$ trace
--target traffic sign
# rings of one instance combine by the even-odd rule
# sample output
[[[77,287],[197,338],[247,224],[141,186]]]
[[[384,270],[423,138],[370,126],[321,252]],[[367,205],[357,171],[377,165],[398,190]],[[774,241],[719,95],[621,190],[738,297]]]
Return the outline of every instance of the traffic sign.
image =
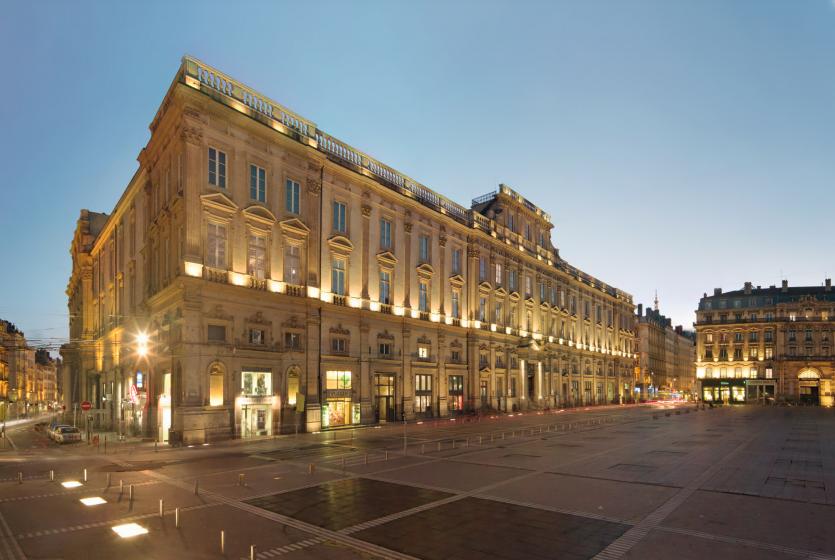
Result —
[[[81,408],[83,411],[87,411],[91,409],[92,407],[91,403],[88,401],[83,401],[81,404]]]

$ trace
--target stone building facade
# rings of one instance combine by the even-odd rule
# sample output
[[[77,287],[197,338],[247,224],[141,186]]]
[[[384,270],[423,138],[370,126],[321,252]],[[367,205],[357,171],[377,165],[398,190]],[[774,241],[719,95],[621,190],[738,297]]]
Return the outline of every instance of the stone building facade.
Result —
[[[564,262],[551,239],[551,216],[505,185],[463,207],[321,130],[317,125],[194,59],[185,58],[150,127],[152,137],[139,156],[139,168],[110,215],[82,211],[72,244],[73,272],[68,288],[71,342],[61,350],[78,396],[92,401],[97,422],[158,437],[193,442],[440,416],[483,410],[526,410],[575,404],[618,402],[632,395],[634,359],[634,308],[631,297]]]
[[[4,320],[0,320],[0,344],[3,348],[3,354],[5,375],[0,381],[0,396],[2,396],[2,411],[3,417],[11,419],[21,417],[37,410],[36,378],[35,361],[35,349],[28,344],[24,333],[11,322]]]
[[[636,341],[638,359],[637,374],[638,379],[636,386],[642,398],[669,398],[674,396],[687,397],[693,394],[695,378],[695,334],[686,330],[680,325],[673,327],[671,319],[666,317],[657,309],[643,309],[643,304],[638,305]]]
[[[781,286],[755,287],[748,281],[740,291],[724,292],[716,288],[712,296],[704,294],[697,311],[697,376],[700,382],[701,397],[708,401],[739,402],[773,399],[833,406],[835,362],[832,351],[835,334],[835,298],[829,278],[821,286],[791,287],[785,279]]]

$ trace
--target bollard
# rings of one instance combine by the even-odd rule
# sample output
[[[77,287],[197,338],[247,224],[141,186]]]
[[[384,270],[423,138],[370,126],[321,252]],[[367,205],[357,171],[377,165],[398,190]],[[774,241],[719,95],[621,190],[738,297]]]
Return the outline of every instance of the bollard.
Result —
[[[53,480],[54,482],[54,470],[50,470],[50,474],[49,475],[51,483]]]
[[[308,469],[308,473],[309,475],[313,475],[315,471],[315,464],[313,463],[309,463]]]
[[[238,480],[238,485],[241,486],[245,486],[245,474],[240,472]]]
[[[504,440],[505,438],[505,434],[503,431],[501,434],[501,439]]]
[[[158,444],[156,440],[154,443],[154,452],[158,452]]]
[[[452,441],[452,449],[455,449],[456,447],[456,441],[454,438]]]
[[[134,488],[133,484],[130,484],[129,487],[129,502],[131,502],[132,504],[134,493]]]
[[[120,497],[122,496],[123,492],[123,481],[121,478],[119,482],[120,484],[119,489],[119,493]]]
[[[220,534],[220,550],[221,554],[225,554],[225,531],[221,529]]]
[[[86,483],[88,481],[87,470],[88,469],[84,468],[83,473],[83,481]]]
[[[161,497],[161,499],[159,499],[159,517],[162,518],[164,517],[164,501]]]
[[[175,528],[179,529],[180,527],[180,514],[179,516],[180,510],[178,506],[176,509],[175,507]]]
[[[195,480],[194,487],[194,494],[197,495],[199,494],[199,482],[196,478]]]
[[[106,483],[106,487],[108,490],[111,485],[111,474],[113,474],[109,472],[107,474]]]
[[[256,558],[256,547],[255,545],[251,545],[250,548],[250,560],[255,560]]]
[[[364,457],[364,464],[367,465],[368,463],[368,454],[366,453]]]
[[[482,445],[483,443],[483,436],[479,436],[479,445]]]
[[[384,459],[386,461],[388,461],[388,450],[385,450],[385,454]]]
[[[23,483],[23,476],[22,472],[18,472],[18,483],[21,484]]]

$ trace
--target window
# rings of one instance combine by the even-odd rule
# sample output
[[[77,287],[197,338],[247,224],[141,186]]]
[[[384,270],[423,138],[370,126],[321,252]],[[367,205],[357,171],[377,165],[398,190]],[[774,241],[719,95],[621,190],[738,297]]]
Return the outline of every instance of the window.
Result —
[[[758,369],[755,367],[751,367],[749,370],[749,377],[752,378],[757,378],[758,374]]]
[[[266,340],[265,333],[265,329],[251,328],[250,327],[249,332],[248,340],[250,344],[259,345],[264,345]]]
[[[483,282],[487,280],[487,274],[488,262],[486,257],[479,257],[479,282]]]
[[[332,279],[331,290],[335,295],[345,296],[345,260],[338,258],[332,260]]]
[[[210,222],[207,225],[206,263],[209,267],[226,269],[226,226]]]
[[[789,341],[793,341],[796,340],[796,334],[795,330],[789,330],[788,333],[788,339]]]
[[[222,325],[208,325],[208,330],[207,335],[208,341],[213,342],[226,342],[226,326]]]
[[[496,263],[495,268],[495,283],[497,288],[503,284],[503,274],[502,267],[501,263]]]
[[[756,322],[758,320],[758,316],[757,313],[751,313],[750,315],[750,319],[752,322]]]
[[[284,281],[288,284],[297,285],[301,285],[301,276],[300,272],[301,260],[301,247],[297,245],[289,244],[285,246],[284,261]]]
[[[300,214],[300,184],[287,178],[285,188],[285,207],[286,211],[296,214]]]
[[[428,281],[422,280],[419,284],[419,310],[422,312],[429,312],[430,303],[429,294],[429,288]]]
[[[301,333],[295,332],[285,332],[284,337],[284,346],[285,350],[301,350]]]
[[[773,368],[769,367],[765,368],[765,377],[768,379],[772,379],[773,377]]]
[[[764,338],[765,342],[773,342],[773,331],[771,330],[767,330],[764,334]]]
[[[223,405],[224,399],[224,370],[215,363],[210,370],[209,383],[209,402],[210,406],[219,406]]]
[[[461,274],[461,269],[462,249],[454,249],[451,256],[452,258],[452,274]]]
[[[495,303],[494,312],[494,321],[496,324],[501,325],[504,323],[503,316],[503,303]]]
[[[708,343],[713,343],[714,340],[713,333],[706,333],[705,338],[705,342]]]
[[[543,303],[547,301],[547,297],[546,293],[547,287],[545,283],[540,283],[539,288],[540,286],[540,292],[539,301]]]
[[[753,347],[749,349],[749,359],[754,360],[758,359],[758,349],[757,347]]]
[[[288,373],[287,384],[287,401],[290,406],[295,406],[301,400],[298,398],[299,388],[299,374],[294,368]]]
[[[487,299],[484,297],[480,297],[479,300],[478,316],[478,320],[484,322],[486,321],[486,311]]]
[[[432,410],[432,376],[425,374],[419,374],[415,376],[415,412],[419,414],[431,414]]]
[[[805,332],[805,341],[807,342],[811,342],[812,340],[812,330],[810,329],[806,329]]]
[[[333,204],[333,231],[344,234],[347,233],[346,210],[346,205],[342,203],[334,201]]]
[[[451,353],[451,361],[456,363],[460,363],[461,361],[461,354],[459,350],[452,350]]]
[[[250,167],[250,198],[263,203],[266,202],[266,177],[265,170],[257,165],[251,164]]]
[[[380,248],[383,249],[388,250],[392,248],[392,238],[391,234],[392,224],[389,220],[381,219],[380,222]]]
[[[428,359],[429,357],[429,347],[426,345],[420,345],[419,347],[418,345],[417,357],[423,359]]]
[[[773,348],[771,347],[766,347],[765,350],[765,359],[773,359]]]
[[[264,396],[272,393],[271,382],[271,371],[242,371],[242,388],[244,395]]]
[[[429,245],[430,241],[429,236],[421,235],[419,238],[419,261],[424,263],[429,261],[430,257],[429,258],[430,252]]]
[[[734,370],[734,377],[737,378],[741,378],[743,377],[742,372],[742,368],[740,367],[736,367]]]
[[[259,235],[250,235],[249,239],[247,267],[248,273],[258,280],[264,280],[266,272],[266,237]]]
[[[226,153],[210,147],[208,151],[209,160],[208,177],[209,184],[222,188],[226,188]]]
[[[333,353],[338,354],[343,354],[347,352],[347,340],[342,337],[333,337],[331,340],[331,349]]]
[[[735,332],[734,334],[734,338],[735,342],[742,342],[743,340],[743,333],[741,332]]]
[[[508,269],[508,289],[512,292],[518,291],[518,271],[514,269]]]
[[[378,347],[379,355],[382,356],[391,356],[392,352],[392,347],[391,343],[379,343]]]
[[[352,389],[352,371],[326,371],[326,389],[330,390],[347,389]]]
[[[453,290],[451,295],[452,311],[452,317],[456,319],[460,319],[460,291],[456,289]]]
[[[459,412],[463,410],[464,380],[463,376],[456,375],[454,376],[449,376],[448,390],[450,399],[449,398],[450,411]]]
[[[391,304],[390,290],[391,288],[391,272],[386,270],[381,270],[379,279],[380,303],[387,304],[387,305]]]
[[[755,331],[751,331],[749,335],[749,341],[752,342],[757,342],[758,340],[758,335],[759,333]]]
[[[532,297],[533,289],[533,279],[531,275],[525,275],[525,297],[528,298]]]
[[[513,214],[508,214],[507,219],[507,226],[511,231],[515,232],[515,218]]]

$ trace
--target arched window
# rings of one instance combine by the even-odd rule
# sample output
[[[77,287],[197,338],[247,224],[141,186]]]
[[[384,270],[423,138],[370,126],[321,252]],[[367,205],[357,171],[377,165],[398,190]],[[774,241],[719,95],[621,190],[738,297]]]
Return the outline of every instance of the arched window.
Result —
[[[221,362],[213,362],[209,368],[209,402],[210,406],[222,406],[224,402],[225,368]]]

